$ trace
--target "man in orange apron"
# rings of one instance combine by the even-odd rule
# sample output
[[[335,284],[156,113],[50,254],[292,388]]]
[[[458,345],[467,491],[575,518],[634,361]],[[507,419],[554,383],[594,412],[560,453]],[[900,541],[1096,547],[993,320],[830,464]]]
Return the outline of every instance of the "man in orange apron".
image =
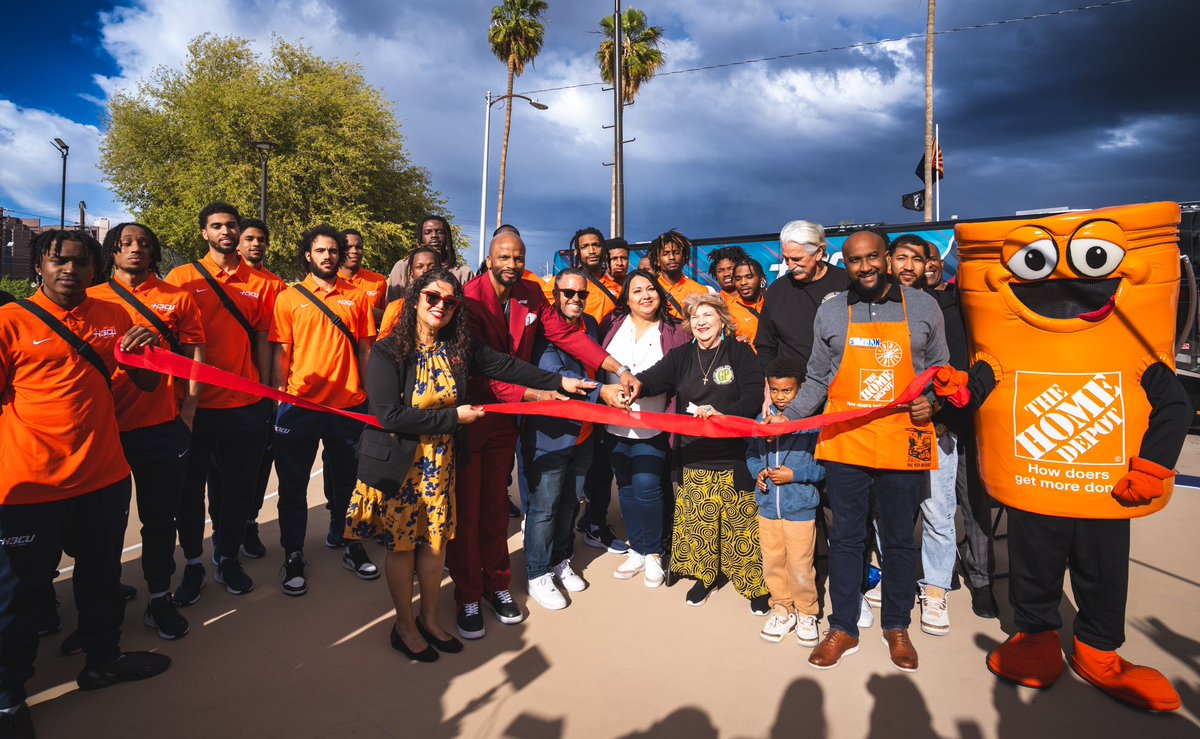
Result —
[[[829,546],[829,590],[832,609],[827,636],[811,653],[809,663],[817,669],[831,669],[843,656],[859,651],[858,620],[866,579],[867,525],[872,494],[880,508],[879,530],[887,573],[883,581],[881,625],[892,663],[904,672],[917,670],[917,654],[907,634],[916,586],[916,548],[912,526],[926,487],[927,472],[937,466],[931,399],[920,396],[908,409],[827,426],[819,436],[816,457],[826,465],[826,488],[833,517]],[[878,231],[866,230],[852,233],[843,246],[843,257],[851,288],[822,304],[815,317],[813,351],[807,366],[807,378],[782,419],[797,420],[824,408],[825,413],[886,407],[920,372],[948,361],[942,314],[935,299],[922,292],[890,282],[887,276],[887,237]]]
[[[1178,710],[1181,698],[1162,673],[1121,659],[1129,572],[1130,520],[1164,508],[1173,490],[1174,471],[1192,415],[1189,400],[1174,371],[1175,311],[1180,276],[1177,234],[1180,212],[1177,203],[1152,203],[1065,214],[1028,221],[1005,221],[958,225],[956,233],[960,258],[959,282],[974,363],[969,374],[946,367],[935,381],[935,391],[956,406],[976,409],[980,472],[989,494],[1009,508],[1010,599],[1018,632],[988,656],[987,667],[1001,678],[1033,688],[1049,688],[1063,672],[1060,607],[1064,572],[1069,570],[1078,613],[1073,623],[1074,647],[1068,663],[1078,675],[1118,701],[1149,710]]]

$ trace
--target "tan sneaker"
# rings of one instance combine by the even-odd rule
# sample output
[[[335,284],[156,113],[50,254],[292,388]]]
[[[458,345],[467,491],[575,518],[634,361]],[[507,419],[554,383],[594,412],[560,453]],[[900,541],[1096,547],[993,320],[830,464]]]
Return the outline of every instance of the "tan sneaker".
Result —
[[[831,628],[826,634],[824,638],[813,650],[808,659],[809,664],[816,669],[829,669],[838,665],[842,657],[856,653],[859,649],[859,639],[844,632]]]

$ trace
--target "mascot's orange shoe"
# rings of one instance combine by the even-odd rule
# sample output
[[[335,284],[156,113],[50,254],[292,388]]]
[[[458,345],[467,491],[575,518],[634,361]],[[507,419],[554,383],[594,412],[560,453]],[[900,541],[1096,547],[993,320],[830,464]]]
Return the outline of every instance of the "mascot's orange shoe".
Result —
[[[988,669],[994,674],[1002,678],[1027,687],[1042,689],[1050,687],[1062,674],[1063,666],[1058,632],[1050,631],[1036,634],[1018,632],[990,653],[987,658]]]
[[[1075,650],[1069,659],[1070,666],[1083,679],[1118,701],[1140,708],[1153,711],[1175,711],[1181,706],[1180,697],[1168,680],[1160,673],[1152,668],[1133,664],[1123,659],[1114,651],[1102,651],[1088,646],[1075,638],[1074,643]]]

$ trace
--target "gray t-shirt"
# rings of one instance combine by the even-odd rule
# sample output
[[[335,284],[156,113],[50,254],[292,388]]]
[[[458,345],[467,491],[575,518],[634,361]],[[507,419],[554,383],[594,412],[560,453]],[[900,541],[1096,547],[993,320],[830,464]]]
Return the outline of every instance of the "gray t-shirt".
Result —
[[[911,343],[911,358],[915,374],[919,375],[931,366],[947,364],[949,360],[942,312],[935,298],[919,290],[893,285],[886,297],[877,302],[859,299],[848,307],[850,292],[841,293],[821,305],[815,317],[813,349],[807,367],[806,378],[799,391],[784,413],[791,420],[809,417],[822,410],[827,399],[829,387],[838,372],[845,349],[850,318],[855,324],[898,322],[903,321],[906,307]],[[901,290],[904,302],[896,299],[896,288]]]

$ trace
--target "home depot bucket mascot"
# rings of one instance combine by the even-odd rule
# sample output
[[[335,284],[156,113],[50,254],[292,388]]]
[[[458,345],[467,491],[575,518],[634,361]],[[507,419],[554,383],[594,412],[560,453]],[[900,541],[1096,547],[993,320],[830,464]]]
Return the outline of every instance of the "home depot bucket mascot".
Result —
[[[1124,661],[1115,651],[1123,644],[1131,519],[1160,511],[1172,494],[1175,466],[1190,422],[1191,407],[1174,371],[1174,320],[1180,276],[1177,231],[1180,210],[1175,203],[1154,203],[1059,215],[1035,220],[958,224],[955,234],[960,256],[959,281],[974,361],[968,373],[944,367],[935,380],[935,392],[956,406],[976,408],[980,471],[989,494],[1009,508],[1010,597],[1018,633],[988,655],[987,668],[1000,677],[1032,688],[1048,688],[1062,673],[1059,608],[1064,570],[1069,571],[1077,608],[1070,665],[1079,676],[1117,700],[1148,710],[1169,711],[1180,707],[1179,695],[1160,672]]]

